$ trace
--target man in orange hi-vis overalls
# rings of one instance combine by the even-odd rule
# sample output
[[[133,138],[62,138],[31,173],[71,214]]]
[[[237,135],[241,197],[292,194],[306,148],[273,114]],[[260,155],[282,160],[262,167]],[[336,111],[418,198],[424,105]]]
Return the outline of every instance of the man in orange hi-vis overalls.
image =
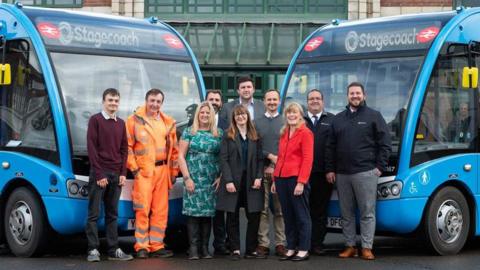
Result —
[[[163,246],[168,216],[168,191],[172,186],[178,173],[177,157],[178,153],[175,120],[160,111],[164,98],[163,92],[158,89],[150,89],[145,96],[146,104],[138,109],[127,119],[128,157],[127,168],[132,171],[135,177],[132,194],[136,221],[136,227],[135,234],[136,242],[134,247],[138,258],[159,257],[170,257],[174,254]]]

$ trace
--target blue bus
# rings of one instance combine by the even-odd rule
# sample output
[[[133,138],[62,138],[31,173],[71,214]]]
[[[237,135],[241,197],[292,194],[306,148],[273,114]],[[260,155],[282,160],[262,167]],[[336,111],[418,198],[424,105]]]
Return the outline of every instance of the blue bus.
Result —
[[[387,170],[379,180],[377,194],[377,232],[408,235],[420,233],[438,255],[458,254],[469,237],[480,235],[479,150],[479,121],[478,64],[480,52],[480,9],[475,8],[469,9],[459,8],[449,12],[396,16],[348,22],[336,20],[312,33],[296,52],[287,72],[281,91],[283,103],[293,101],[305,104],[307,91],[314,88],[323,90],[325,110],[335,113],[344,110],[346,105],[346,86],[353,81],[364,83],[366,90],[366,103],[382,113],[389,127],[393,147]],[[328,228],[341,228],[341,223],[338,196],[334,190],[328,210]]]
[[[119,116],[124,119],[140,105],[144,104],[144,93],[151,88],[159,88],[165,92],[166,98],[162,110],[176,119],[179,133],[186,126],[196,107],[206,93],[198,64],[188,44],[172,27],[153,18],[143,20],[95,14],[1,4],[0,9],[0,35],[2,54],[2,72],[0,90],[0,213],[0,243],[5,241],[16,256],[31,256],[41,251],[50,231],[65,235],[83,232],[86,223],[89,167],[86,142],[86,130],[89,117],[101,110],[101,94],[104,89],[112,87],[120,90],[121,97]],[[122,190],[119,208],[119,228],[123,231],[133,230],[135,224],[131,198],[132,179]],[[170,193],[169,228],[184,222],[181,213],[182,185],[180,180]]]

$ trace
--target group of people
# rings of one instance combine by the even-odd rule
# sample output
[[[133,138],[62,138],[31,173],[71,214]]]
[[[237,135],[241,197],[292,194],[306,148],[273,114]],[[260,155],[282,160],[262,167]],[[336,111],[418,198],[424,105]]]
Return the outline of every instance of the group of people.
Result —
[[[103,111],[90,119],[87,135],[91,170],[89,186],[89,212],[86,231],[88,240],[88,261],[100,261],[100,255],[96,225],[101,200],[105,205],[105,219],[109,260],[132,260],[132,256],[124,253],[118,246],[116,226],[117,207],[121,188],[125,182],[126,169],[131,170],[135,178],[132,193],[136,221],[135,246],[136,258],[170,257],[174,254],[165,248],[163,241],[168,217],[168,192],[180,171],[183,178],[184,188],[182,213],[186,216],[189,243],[188,260],[213,258],[209,250],[210,233],[213,226],[213,238],[214,255],[230,256],[233,261],[241,259],[239,210],[243,207],[247,220],[244,258],[265,258],[270,254],[269,218],[272,213],[275,233],[275,254],[282,260],[301,261],[309,259],[309,253],[325,254],[323,243],[327,230],[327,206],[335,183],[338,190],[346,247],[338,256],[344,258],[357,256],[355,213],[358,207],[361,232],[361,257],[368,260],[374,259],[372,248],[375,229],[375,208],[378,178],[386,168],[390,151],[390,140],[387,126],[380,113],[366,106],[364,86],[359,83],[351,83],[347,88],[348,106],[336,116],[324,110],[324,96],[320,90],[312,89],[307,94],[307,113],[299,103],[288,103],[282,116],[279,112],[280,94],[275,88],[265,91],[263,103],[253,98],[255,89],[252,78],[240,77],[237,83],[238,98],[223,105],[221,91],[209,90],[205,101],[198,105],[194,117],[177,142],[175,121],[160,110],[166,96],[160,89],[152,89],[147,92],[144,105],[129,117],[126,124],[116,116],[120,95],[115,89],[106,89],[103,95]]]

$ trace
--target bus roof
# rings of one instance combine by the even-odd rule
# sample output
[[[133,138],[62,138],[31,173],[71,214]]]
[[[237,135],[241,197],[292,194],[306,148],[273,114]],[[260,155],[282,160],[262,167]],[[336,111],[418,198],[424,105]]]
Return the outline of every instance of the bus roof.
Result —
[[[25,7],[21,9],[34,24],[47,48],[54,48],[67,50],[78,49],[118,51],[167,55],[177,57],[189,57],[188,50],[186,46],[176,32],[169,26],[161,22],[153,23],[148,20],[93,13],[69,11],[56,9]]]
[[[315,31],[304,44],[299,55],[299,59],[305,60],[317,57],[366,54],[398,51],[427,50],[442,28],[457,14],[453,11],[448,12],[406,15],[369,19],[350,22],[341,22],[337,24],[330,24]]]

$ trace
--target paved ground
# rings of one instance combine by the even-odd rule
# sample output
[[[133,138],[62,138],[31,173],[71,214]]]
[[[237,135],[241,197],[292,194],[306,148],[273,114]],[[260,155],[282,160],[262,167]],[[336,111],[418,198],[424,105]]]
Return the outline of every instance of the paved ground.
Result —
[[[342,246],[342,236],[338,234],[328,234],[326,241],[328,252],[326,256],[312,256],[307,262],[280,262],[274,255],[264,260],[249,260],[231,261],[227,258],[217,258],[210,260],[188,261],[185,254],[177,253],[174,258],[166,259],[158,259],[136,260],[129,262],[115,262],[103,261],[99,263],[89,263],[85,261],[85,253],[86,241],[82,239],[63,239],[55,244],[47,254],[39,258],[17,258],[10,254],[0,254],[0,269],[4,270],[43,269],[53,270],[62,269],[73,269],[131,270],[166,269],[170,270],[179,269],[206,269],[210,270],[219,269],[247,269],[252,270],[259,269],[263,270],[272,269],[276,270],[285,269],[326,269],[330,270],[339,269],[386,269],[390,270],[399,269],[480,269],[480,240],[475,241],[464,249],[459,255],[444,257],[432,255],[422,244],[419,240],[402,238],[377,237],[375,241],[375,252],[377,256],[377,260],[370,262],[359,259],[339,259],[335,257]],[[130,237],[122,237],[121,244],[129,252],[134,239]]]

